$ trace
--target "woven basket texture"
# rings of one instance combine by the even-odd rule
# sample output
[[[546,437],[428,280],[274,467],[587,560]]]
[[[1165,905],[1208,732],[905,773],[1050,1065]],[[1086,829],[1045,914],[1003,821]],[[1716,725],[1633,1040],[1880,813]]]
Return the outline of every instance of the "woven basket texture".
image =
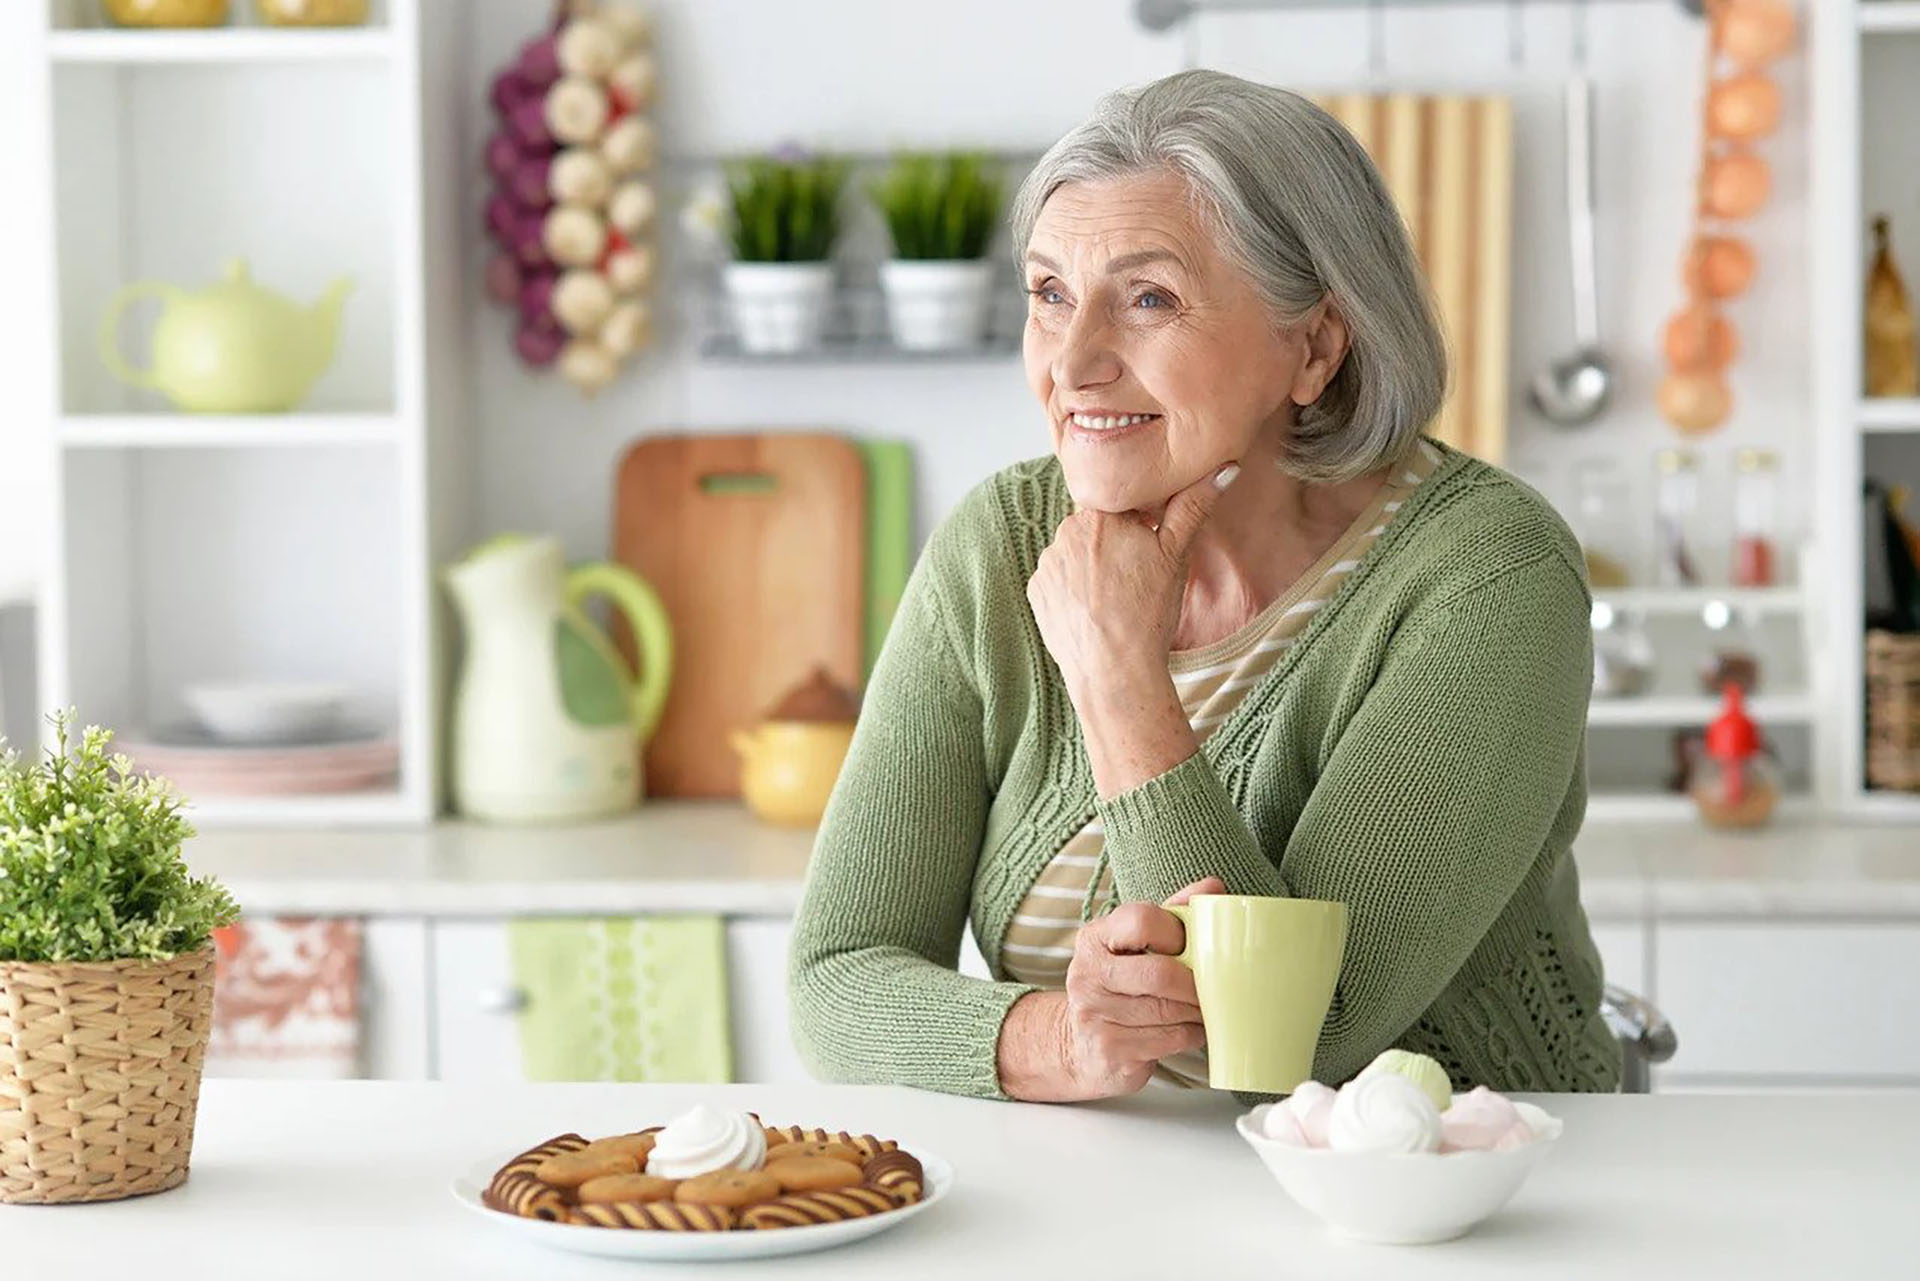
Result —
[[[0,1203],[59,1203],[118,1199],[171,1189],[187,1179],[201,1073],[211,1022],[214,956],[212,946],[164,961],[121,961],[98,963],[0,963]]]

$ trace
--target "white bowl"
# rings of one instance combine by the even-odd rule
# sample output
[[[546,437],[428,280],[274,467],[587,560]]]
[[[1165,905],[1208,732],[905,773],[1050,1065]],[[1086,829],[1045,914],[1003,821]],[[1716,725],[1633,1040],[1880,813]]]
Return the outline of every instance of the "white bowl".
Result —
[[[1563,1122],[1529,1103],[1514,1103],[1535,1134],[1534,1142],[1508,1150],[1412,1154],[1382,1154],[1313,1148],[1266,1137],[1263,1131],[1265,1114],[1274,1104],[1264,1104],[1239,1117],[1235,1125],[1290,1197],[1335,1232],[1355,1240],[1384,1244],[1425,1244],[1457,1238],[1504,1206],[1560,1135]]]
[[[197,720],[213,735],[225,741],[241,743],[284,743],[320,738],[337,728],[351,693],[344,685],[313,683],[225,682],[193,684],[181,690],[181,697]]]

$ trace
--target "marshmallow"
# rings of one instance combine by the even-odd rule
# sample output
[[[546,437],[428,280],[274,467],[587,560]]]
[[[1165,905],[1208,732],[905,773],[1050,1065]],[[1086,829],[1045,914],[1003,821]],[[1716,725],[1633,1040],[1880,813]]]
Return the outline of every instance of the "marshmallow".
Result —
[[[1393,1072],[1406,1077],[1422,1088],[1437,1110],[1447,1110],[1451,1097],[1451,1083],[1445,1069],[1431,1057],[1400,1049],[1390,1049],[1381,1053],[1361,1072],[1362,1076],[1376,1072]]]
[[[1442,1151],[1475,1150],[1491,1150],[1516,1124],[1525,1125],[1514,1105],[1503,1096],[1482,1085],[1456,1098],[1441,1116]]]
[[[1427,1093],[1407,1077],[1391,1070],[1361,1075],[1339,1089],[1329,1116],[1327,1132],[1328,1146],[1335,1150],[1381,1153],[1420,1153],[1437,1151],[1441,1140],[1441,1113]]]

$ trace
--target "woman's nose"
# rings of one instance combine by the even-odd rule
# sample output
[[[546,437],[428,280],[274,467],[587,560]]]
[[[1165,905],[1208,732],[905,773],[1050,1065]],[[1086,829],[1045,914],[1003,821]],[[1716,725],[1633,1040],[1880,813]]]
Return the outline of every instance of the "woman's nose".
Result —
[[[1056,387],[1075,388],[1099,386],[1114,381],[1120,373],[1120,363],[1111,343],[1108,328],[1092,308],[1083,308],[1073,317],[1054,355],[1052,374]]]

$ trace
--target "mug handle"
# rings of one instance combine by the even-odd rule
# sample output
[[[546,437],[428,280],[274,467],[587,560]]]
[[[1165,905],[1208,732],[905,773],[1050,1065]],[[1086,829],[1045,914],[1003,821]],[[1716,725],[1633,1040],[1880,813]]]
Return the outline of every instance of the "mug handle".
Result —
[[[1192,909],[1190,904],[1163,905],[1163,909],[1180,919],[1185,931],[1185,942],[1182,952],[1173,958],[1181,964],[1192,970],[1194,966],[1193,954],[1194,940]]]

